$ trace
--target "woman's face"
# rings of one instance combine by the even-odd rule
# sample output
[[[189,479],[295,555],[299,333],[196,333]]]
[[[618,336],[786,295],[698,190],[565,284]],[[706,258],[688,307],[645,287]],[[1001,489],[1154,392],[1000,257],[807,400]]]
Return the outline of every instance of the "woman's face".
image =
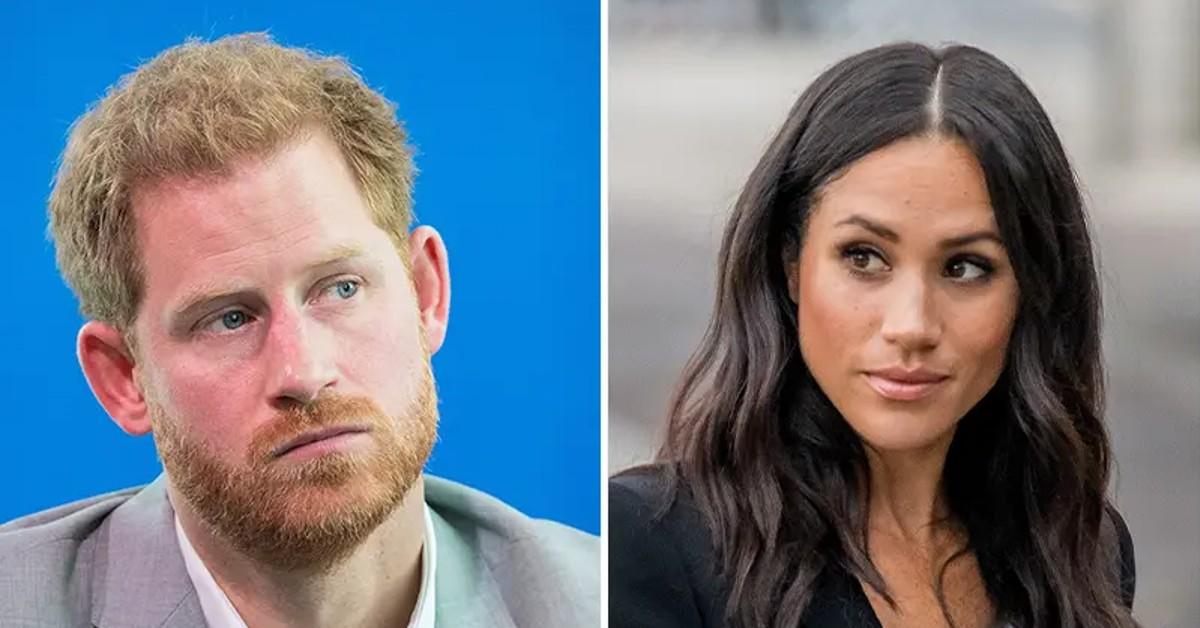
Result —
[[[813,208],[798,260],[788,269],[790,290],[797,307],[799,343],[803,359],[823,391],[867,446],[877,451],[906,451],[948,444],[959,420],[995,384],[1004,366],[1006,350],[1018,305],[1018,288],[1006,251],[1000,240],[982,171],[972,152],[958,140],[918,136],[897,142],[864,156],[827,185]]]

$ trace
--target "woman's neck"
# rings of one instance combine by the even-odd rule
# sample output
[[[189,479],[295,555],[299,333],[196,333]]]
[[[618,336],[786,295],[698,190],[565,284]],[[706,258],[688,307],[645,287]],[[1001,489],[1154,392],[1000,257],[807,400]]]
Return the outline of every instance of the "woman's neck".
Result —
[[[869,531],[873,534],[883,534],[932,550],[947,528],[954,528],[944,493],[943,472],[951,438],[945,440],[921,449],[898,451],[882,451],[867,447],[868,468],[870,477],[870,498],[868,504]]]

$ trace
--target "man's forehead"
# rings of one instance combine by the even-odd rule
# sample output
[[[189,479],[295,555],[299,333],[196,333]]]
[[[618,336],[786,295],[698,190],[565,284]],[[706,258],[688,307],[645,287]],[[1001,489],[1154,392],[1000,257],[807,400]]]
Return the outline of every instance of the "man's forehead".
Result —
[[[162,203],[165,199],[205,197],[219,191],[228,193],[237,189],[238,184],[248,180],[257,181],[255,176],[263,173],[278,163],[279,155],[295,147],[295,143],[289,143],[278,148],[260,153],[233,156],[225,163],[210,169],[191,171],[159,173],[138,179],[132,184],[131,197],[134,209],[150,207]]]
[[[286,284],[298,279],[310,278],[317,273],[337,271],[382,271],[385,265],[378,247],[355,239],[327,242],[318,246],[288,247],[286,242],[266,252],[252,256],[233,256],[196,265],[177,275],[179,280],[162,286],[171,301],[176,303],[208,293],[240,289],[258,291],[264,290],[275,284]]]
[[[154,220],[170,213],[171,209],[198,210],[206,214],[222,214],[224,210],[232,209],[247,213],[259,206],[269,206],[272,200],[285,200],[291,204],[335,198],[341,206],[352,200],[365,206],[359,187],[338,146],[322,132],[315,131],[302,134],[274,149],[258,154],[248,154],[234,157],[218,169],[162,175],[136,182],[133,186],[131,197],[132,208],[138,219]]]
[[[313,247],[308,241],[324,242],[323,233],[336,238],[377,228],[355,183],[347,171],[338,172],[335,159],[310,150],[302,159],[241,164],[226,177],[172,177],[141,188],[132,198],[139,242],[145,251],[180,256],[194,255],[209,256],[240,248]]]

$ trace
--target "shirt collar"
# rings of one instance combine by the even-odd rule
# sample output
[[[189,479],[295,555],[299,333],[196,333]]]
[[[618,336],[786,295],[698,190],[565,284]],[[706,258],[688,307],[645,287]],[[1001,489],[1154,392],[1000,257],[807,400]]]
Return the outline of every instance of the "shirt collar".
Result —
[[[176,514],[174,518],[176,534],[189,578],[194,586],[204,616],[209,628],[247,628],[246,624],[215,580],[195,550],[182,527]],[[423,504],[424,535],[422,558],[421,580],[418,596],[413,613],[407,624],[408,628],[435,628],[436,574],[437,563],[435,533],[432,518],[428,506]]]

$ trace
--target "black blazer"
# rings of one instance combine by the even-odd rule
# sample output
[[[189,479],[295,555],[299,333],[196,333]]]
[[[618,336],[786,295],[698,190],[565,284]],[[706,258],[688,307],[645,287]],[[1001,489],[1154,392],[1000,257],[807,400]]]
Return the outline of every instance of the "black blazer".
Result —
[[[723,619],[729,588],[717,575],[718,564],[707,525],[684,490],[661,518],[657,518],[665,494],[661,468],[646,468],[611,478],[609,485],[609,622],[611,628],[715,628],[727,626]],[[879,628],[879,622],[857,579],[839,567],[829,567],[819,576],[812,600],[802,619],[802,628]],[[1121,591],[1124,604],[1131,609],[1136,584],[1132,539],[1121,517],[1110,508],[1118,532]]]

